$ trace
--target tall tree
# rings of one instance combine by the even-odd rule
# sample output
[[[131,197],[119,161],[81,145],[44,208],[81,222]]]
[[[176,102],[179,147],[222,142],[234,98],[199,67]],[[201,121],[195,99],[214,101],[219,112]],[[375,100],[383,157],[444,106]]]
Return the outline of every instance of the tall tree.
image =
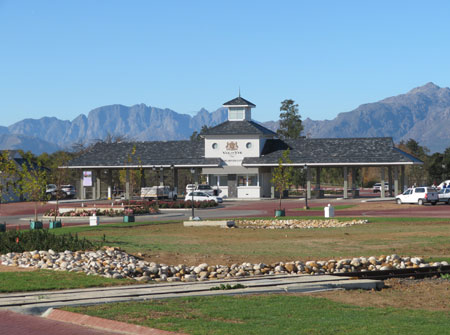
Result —
[[[26,197],[30,201],[34,201],[35,217],[36,222],[38,218],[37,213],[37,208],[40,201],[44,202],[48,200],[46,195],[47,173],[47,169],[43,168],[39,160],[37,164],[32,161],[30,157],[27,157],[21,167],[18,171],[19,178],[18,183],[18,187],[16,188],[16,192]]]
[[[279,128],[277,132],[280,137],[286,139],[296,139],[300,137],[300,134],[303,129],[301,118],[299,114],[298,104],[295,104],[295,100],[287,99],[281,102]]]
[[[278,161],[278,166],[274,170],[273,175],[271,181],[274,184],[275,188],[279,193],[279,208],[281,211],[281,201],[284,190],[288,190],[290,188],[293,178],[293,167],[289,165],[293,163],[290,158],[290,150],[288,149],[283,152],[282,157],[280,157]]]
[[[15,180],[17,177],[17,167],[12,158],[9,151],[6,150],[1,152],[0,157],[0,204],[5,201],[8,201],[10,196],[9,192],[10,186],[14,184]]]

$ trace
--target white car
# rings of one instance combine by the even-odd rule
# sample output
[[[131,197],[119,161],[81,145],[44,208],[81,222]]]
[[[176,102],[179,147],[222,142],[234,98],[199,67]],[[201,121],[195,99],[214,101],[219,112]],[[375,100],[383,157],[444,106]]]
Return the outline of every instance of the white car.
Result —
[[[63,191],[66,195],[66,197],[70,198],[74,198],[76,194],[76,190],[74,186],[72,185],[62,185],[61,187],[61,191]]]
[[[214,188],[209,185],[205,184],[200,184],[196,186],[195,184],[189,184],[187,185],[186,186],[186,193],[188,193],[192,191],[200,191],[208,194],[213,196],[217,196],[220,192],[221,194],[221,190],[214,189]]]
[[[210,195],[204,192],[196,191],[194,191],[193,194],[190,191],[185,197],[185,201],[188,201],[193,199],[195,201],[214,201],[217,203],[222,203],[223,201],[224,200],[220,197]]]
[[[396,200],[397,204],[408,203],[416,203],[422,205],[426,203],[430,203],[434,206],[439,201],[438,192],[434,188],[428,187],[418,187],[414,188],[408,188],[403,194],[396,196]]]
[[[439,192],[438,194],[439,200],[437,201],[441,202],[445,202],[450,205],[450,188],[442,188]]]
[[[375,183],[373,186],[373,191],[374,193],[381,192],[381,183]],[[384,186],[386,193],[389,189],[389,183],[387,182],[385,182],[385,188]]]

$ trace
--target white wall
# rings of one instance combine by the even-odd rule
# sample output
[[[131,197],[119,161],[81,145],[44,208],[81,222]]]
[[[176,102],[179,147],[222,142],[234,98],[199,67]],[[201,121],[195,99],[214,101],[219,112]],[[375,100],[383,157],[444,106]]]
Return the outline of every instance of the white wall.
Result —
[[[205,139],[205,158],[220,158],[228,165],[241,165],[242,161],[245,157],[260,157],[260,142],[258,137],[246,137],[229,139],[231,138],[219,138],[211,138]],[[217,148],[213,150],[213,144],[217,144]],[[247,144],[251,144],[251,148],[247,148]]]
[[[238,198],[259,198],[260,196],[260,187],[258,186],[244,186],[240,187],[237,187],[237,194]]]

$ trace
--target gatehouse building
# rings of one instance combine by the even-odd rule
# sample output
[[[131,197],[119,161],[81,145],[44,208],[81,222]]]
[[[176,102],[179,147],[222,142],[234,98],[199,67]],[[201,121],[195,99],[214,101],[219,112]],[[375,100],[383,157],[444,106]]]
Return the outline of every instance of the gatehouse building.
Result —
[[[106,184],[108,197],[112,189],[111,175],[113,170],[126,170],[125,197],[130,199],[130,175],[129,171],[139,169],[143,172],[151,170],[160,172],[160,184],[164,184],[163,172],[169,170],[172,175],[173,187],[178,189],[178,172],[183,169],[191,171],[197,183],[201,174],[208,184],[221,191],[220,195],[225,198],[254,199],[275,197],[274,187],[271,183],[273,171],[284,151],[290,149],[291,166],[306,171],[306,187],[307,195],[310,199],[312,187],[320,191],[320,171],[325,168],[341,168],[343,176],[343,197],[347,198],[350,189],[352,196],[357,196],[355,177],[349,182],[349,171],[353,177],[357,169],[364,167],[379,167],[381,183],[388,182],[396,195],[403,189],[406,183],[405,176],[405,166],[424,163],[420,160],[394,146],[392,138],[315,138],[281,139],[276,133],[252,120],[252,109],[256,107],[253,103],[239,96],[223,104],[228,109],[228,116],[226,121],[203,132],[198,140],[107,143],[96,143],[85,153],[69,162],[64,168],[76,169],[80,171],[79,198],[85,198],[85,188],[91,188],[92,199],[98,199],[105,193],[100,186]],[[87,171],[92,178],[92,183],[89,187],[82,181]],[[381,196],[385,197],[385,189],[381,187]],[[313,168],[315,172],[315,181],[311,177]]]

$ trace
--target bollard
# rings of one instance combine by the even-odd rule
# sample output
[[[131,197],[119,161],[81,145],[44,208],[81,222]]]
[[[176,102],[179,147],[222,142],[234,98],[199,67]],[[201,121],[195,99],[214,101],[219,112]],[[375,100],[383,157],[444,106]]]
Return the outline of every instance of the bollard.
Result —
[[[329,203],[327,207],[324,207],[324,216],[325,218],[329,218],[334,217],[334,207],[330,205]]]

